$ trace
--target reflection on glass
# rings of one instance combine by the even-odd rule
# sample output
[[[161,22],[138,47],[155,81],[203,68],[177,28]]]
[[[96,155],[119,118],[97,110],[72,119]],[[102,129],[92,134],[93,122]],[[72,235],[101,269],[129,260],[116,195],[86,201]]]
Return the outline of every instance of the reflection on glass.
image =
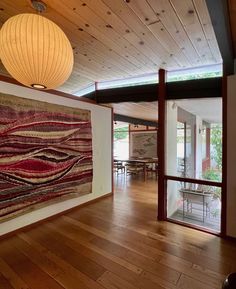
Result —
[[[166,135],[167,139],[166,156],[166,174],[174,176],[198,179],[203,179],[221,182],[222,176],[222,118],[221,111],[222,105],[220,97],[219,99],[205,99],[189,100],[167,101],[167,130]]]
[[[121,122],[115,122],[114,127],[114,139],[113,148],[114,158],[117,159],[128,159],[129,157],[129,124]]]
[[[218,232],[220,231],[221,215],[221,188],[219,187],[197,184],[182,182],[173,181],[169,180],[167,184],[167,202],[168,207],[167,211],[168,215],[168,218],[190,224],[195,225],[212,230]]]

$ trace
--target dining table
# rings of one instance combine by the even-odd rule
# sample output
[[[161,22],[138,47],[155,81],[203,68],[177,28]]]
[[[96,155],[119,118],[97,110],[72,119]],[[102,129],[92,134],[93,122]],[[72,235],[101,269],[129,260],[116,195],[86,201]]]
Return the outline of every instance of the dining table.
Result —
[[[143,165],[144,179],[145,182],[147,178],[147,165],[152,164],[157,164],[158,162],[158,158],[133,158],[121,159],[119,159],[117,158],[113,160],[116,161],[126,163],[138,163]]]

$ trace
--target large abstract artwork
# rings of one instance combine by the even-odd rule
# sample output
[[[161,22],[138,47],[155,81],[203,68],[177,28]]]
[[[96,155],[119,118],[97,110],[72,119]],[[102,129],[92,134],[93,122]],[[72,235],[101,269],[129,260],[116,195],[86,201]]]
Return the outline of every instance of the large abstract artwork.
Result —
[[[17,97],[9,95],[0,94],[0,218],[1,220],[29,210],[49,203],[72,197],[75,197],[90,193],[92,189],[92,146],[91,123],[90,111],[51,104]]]

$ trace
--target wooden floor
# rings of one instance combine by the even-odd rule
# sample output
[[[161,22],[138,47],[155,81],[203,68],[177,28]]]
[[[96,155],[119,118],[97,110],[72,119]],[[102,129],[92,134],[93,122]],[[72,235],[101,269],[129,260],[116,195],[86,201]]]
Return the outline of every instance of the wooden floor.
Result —
[[[142,180],[125,178],[120,175],[116,178],[117,183],[114,198],[109,197],[38,226],[0,242],[0,289],[60,289],[64,288],[73,289],[138,289],[154,289],[163,288],[170,289],[179,288],[204,289],[221,288],[221,284],[226,274],[236,270],[236,245],[228,241],[224,241],[217,237],[169,223],[156,221],[157,186],[155,180],[148,180],[145,184]]]

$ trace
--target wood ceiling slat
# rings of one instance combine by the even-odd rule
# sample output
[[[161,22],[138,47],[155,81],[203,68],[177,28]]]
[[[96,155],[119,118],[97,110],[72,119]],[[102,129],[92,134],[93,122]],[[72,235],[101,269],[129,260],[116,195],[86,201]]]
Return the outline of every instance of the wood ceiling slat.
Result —
[[[75,62],[79,62],[79,63],[92,71],[95,71],[99,73],[100,75],[100,76],[99,80],[103,80],[101,79],[101,75],[109,75],[113,78],[115,78],[128,77],[129,75],[123,71],[121,71],[117,68],[115,67],[114,66],[112,70],[111,67],[106,65],[107,64],[103,63],[96,58],[94,58],[91,54],[91,57],[84,56],[83,54],[79,53],[78,52],[75,56],[74,54]]]
[[[87,5],[89,8],[95,12],[114,28],[121,36],[130,32],[129,27],[118,17],[100,0],[93,1],[91,0],[86,0],[82,2]],[[117,59],[117,63],[121,64],[126,67],[126,71],[128,72],[128,70],[132,72],[132,75],[136,74],[137,76],[137,72],[135,68],[130,69],[131,64],[127,60],[120,57],[112,51],[108,50],[104,56],[109,57],[109,60]],[[141,54],[137,55],[139,56],[139,60],[142,60],[144,65],[148,65],[152,72],[153,70],[154,72],[155,66],[158,66],[154,64],[155,58],[159,60],[155,62],[158,64],[160,63],[160,58],[159,58],[153,53],[155,57],[151,60],[147,57]],[[97,41],[97,39],[95,39],[96,45],[100,46],[103,45],[102,49],[104,52],[105,48],[105,47],[102,43]],[[138,50],[142,52],[142,48],[138,48],[140,49]],[[98,46],[99,50],[102,48]],[[85,50],[88,47],[84,47]],[[128,37],[126,39],[129,41]],[[95,44],[92,45],[95,46]],[[144,52],[147,53],[147,51]]]
[[[91,80],[92,81],[99,79],[101,77],[97,72],[93,71],[92,70],[87,68],[88,67],[85,67],[79,63],[74,63],[73,71],[75,71],[75,73],[80,74],[85,77]]]
[[[125,49],[129,51],[132,50],[135,52],[135,57],[140,61],[142,65],[145,65],[145,68],[149,68],[149,72],[153,71],[156,64],[160,64],[161,62],[160,58],[154,53],[151,49],[147,50],[147,46],[144,47],[140,45],[141,39],[136,36],[137,38],[129,37],[130,34],[133,34],[128,26],[102,2],[103,3],[102,7],[104,8],[103,10],[99,9],[99,5],[101,5],[101,1],[95,1],[87,0],[82,3],[87,5],[83,6],[80,6],[82,10],[87,10],[82,14],[87,16],[89,20],[91,17],[94,19],[94,15],[99,15],[99,17],[104,18],[104,14],[107,22],[100,23],[99,27],[106,27],[106,25],[111,26],[113,30],[110,33],[114,34],[114,30],[115,31],[120,34],[116,37],[119,37],[126,39],[129,43],[127,47],[127,41],[124,44]],[[70,4],[70,8],[73,9],[72,7],[79,1],[70,0],[65,3]],[[96,14],[91,15],[91,10],[95,11]],[[108,11],[111,14],[107,14]],[[95,19],[94,21],[97,23]],[[121,41],[119,38],[119,42]],[[151,61],[150,59],[151,56]]]
[[[105,46],[95,38],[89,39],[86,40],[82,34],[88,34],[82,31],[80,33],[80,42],[74,43],[75,52],[80,52],[78,53],[86,54],[89,58],[93,57],[98,59],[102,62],[108,64],[106,65],[111,66],[115,68],[117,68],[122,71],[126,74],[132,75],[136,69],[136,67],[130,63],[126,61],[121,57],[117,54],[111,50],[111,51]]]
[[[154,121],[156,121],[158,117],[156,108],[151,110],[149,108],[147,113],[146,108],[146,106],[144,105],[138,105],[137,107],[136,103],[130,103],[128,106],[127,103],[115,103],[117,104],[111,103],[113,104],[106,104],[107,106],[112,107],[113,107],[114,111],[114,113],[124,115],[131,117],[147,120]]]
[[[146,114],[149,113],[157,115],[157,107],[153,108],[151,108],[150,109],[149,104],[145,103],[137,103],[132,102],[128,103],[120,103],[114,104],[115,106],[121,108],[119,109],[134,111],[141,111]]]
[[[104,68],[106,71],[107,73],[110,69],[110,75],[115,76],[116,73],[116,78],[126,78],[131,76],[133,74],[127,72],[121,68],[121,69],[113,64],[113,65],[107,60],[100,56],[96,55],[95,55],[86,48],[81,48],[81,45],[79,49],[76,49],[75,56],[75,61],[79,61],[82,65],[84,63],[81,61],[80,60],[81,57],[84,58],[84,61],[87,62],[87,60],[92,63],[95,62],[99,63],[100,67]],[[95,67],[92,68],[95,69]]]
[[[84,6],[84,7],[80,5],[80,9],[73,10],[72,6],[76,7],[76,3],[82,3],[77,0],[75,4],[73,0],[68,0],[65,2],[59,2],[54,0],[50,0],[45,2],[52,6],[59,14],[63,10],[63,16],[69,19],[73,19],[73,22],[82,27],[86,31],[104,43],[118,53],[123,57],[128,59],[132,63],[137,66],[137,70],[141,73],[145,73],[144,67],[142,65],[140,54],[135,47],[123,38],[113,29],[105,27],[109,25],[99,17],[91,10]],[[86,9],[86,12],[85,12],[81,9]],[[89,20],[91,22],[88,24]],[[147,63],[144,64],[147,65]]]
[[[162,61],[158,53],[154,50],[148,46],[144,44],[144,42],[138,37],[136,33],[132,32],[128,33],[129,34],[124,35],[125,39],[127,40],[134,45],[139,45],[139,49],[142,53],[146,53],[153,61],[153,67],[152,71],[155,67],[162,65]]]
[[[87,40],[87,42],[83,41],[81,34],[85,32],[81,32],[80,35],[80,42],[77,41],[76,43],[72,42],[72,45],[74,49],[75,56],[75,58],[77,54],[81,54],[89,59],[91,59],[96,62],[100,63],[101,66],[106,66],[108,70],[112,68],[113,71],[119,72],[119,77],[128,77],[133,76],[134,72],[138,73],[135,66],[131,66],[131,62],[127,64],[127,61],[126,61],[117,54],[112,51],[109,51],[107,47],[106,47],[96,39],[94,38],[91,40]]]
[[[155,114],[157,118],[157,108],[154,109],[152,108],[147,104],[135,103],[133,102],[132,104],[133,108],[138,109],[142,109],[143,112]]]
[[[111,13],[110,17],[116,20],[112,21],[113,25],[110,24],[110,22],[105,22],[110,19],[105,18],[106,21],[103,20],[104,14],[98,14],[97,10],[96,13],[91,9],[98,6],[97,1],[85,1],[81,2],[73,0],[70,0],[66,2],[70,9],[77,7],[79,2],[81,4],[77,10],[79,15],[86,17],[87,22],[91,17],[94,21],[102,31],[105,29],[105,34],[109,35],[109,37],[115,39],[114,41],[120,45],[122,45],[123,56],[129,60],[131,54],[138,60],[139,64],[136,61],[135,65],[141,69],[140,65],[141,63],[142,69],[149,68],[153,69],[153,62],[157,57],[155,53],[151,61],[146,55],[150,56],[149,55],[147,50],[143,50],[139,43],[142,39],[138,39],[138,41],[134,42],[129,41],[129,38],[122,36],[130,33],[127,25],[124,24],[115,14],[110,11],[108,7],[106,7],[106,11],[108,11]],[[160,62],[160,58],[158,58],[157,64],[161,63]],[[147,73],[146,69],[143,73]],[[84,7],[83,4],[87,4]],[[122,29],[127,28],[124,30]]]
[[[91,0],[84,0],[82,4],[86,4],[89,9],[90,9],[100,17],[107,23],[111,25],[120,35],[123,35],[128,32],[127,31],[129,28],[118,16],[109,9],[102,0],[95,0],[97,1]]]
[[[211,21],[209,13],[206,5],[206,1],[204,0],[193,0],[194,5],[198,14],[198,16],[200,20],[210,48],[212,53],[216,60],[220,60],[221,58],[220,50],[219,49],[214,31]]]
[[[154,101],[156,102],[140,102],[144,105],[146,105],[146,106],[156,110],[157,112],[158,108],[158,101]]]
[[[136,0],[134,1],[130,1],[128,4],[128,5],[134,12],[145,25],[149,25],[158,21],[159,21],[159,17],[158,16],[153,9],[146,0]]]
[[[177,14],[194,46],[197,50],[202,60],[206,65],[216,63],[217,61],[213,55],[210,48],[205,36],[203,29],[203,28],[200,22],[195,8],[192,1],[190,0],[170,0]]]
[[[158,16],[162,24],[172,37],[186,56],[189,61],[191,62],[192,66],[201,64],[201,61],[200,56],[190,40],[183,26],[172,7],[169,1],[167,0],[148,0],[148,3],[151,5],[155,12]]]
[[[146,45],[151,47],[159,56],[163,60],[162,64],[164,68],[166,64],[173,68],[173,67],[177,68],[179,66],[174,59],[170,56],[168,52],[154,36],[149,30],[141,21],[129,6],[128,4],[123,1],[103,0],[104,3],[115,13],[136,33],[138,37],[142,39],[141,45]]]
[[[176,43],[169,33],[165,28],[160,21],[149,25],[148,27],[153,34],[156,38],[161,39],[163,46],[167,49],[170,54],[171,57],[175,57],[176,61],[178,62],[181,67],[190,67],[191,65],[189,61],[188,61],[186,57],[183,53],[181,49]]]
[[[87,54],[90,58],[92,54],[94,56],[92,57],[97,57],[101,59],[106,63],[115,68],[117,67],[118,68],[128,74],[132,75],[136,72],[137,73],[136,69],[137,67],[122,57],[111,49],[110,49],[101,42],[84,31],[79,31],[78,35],[75,40],[76,41],[75,43],[73,38],[73,43],[75,47],[75,51],[78,51],[83,54]]]
[[[168,31],[161,22],[158,16],[147,2],[146,0],[138,0],[134,1],[130,1],[128,4],[129,6],[135,13],[140,19],[143,23],[152,33],[159,41],[162,45],[167,50],[171,57],[175,57],[176,60],[178,64],[182,67],[191,66],[189,62],[186,58],[181,49],[181,47],[178,47],[177,43],[175,41],[171,36]]]
[[[77,74],[73,72],[67,81],[60,87],[60,91],[62,91],[68,93],[74,93],[78,91],[78,86],[81,88],[88,86],[94,83],[90,80]]]
[[[65,29],[66,27],[66,33],[73,42],[76,48],[76,51],[81,49],[85,53],[89,52],[95,56],[93,57],[99,57],[103,58],[103,61],[109,61],[113,68],[119,67],[119,69],[123,70],[127,73],[132,73],[137,70],[137,67],[126,59],[125,59],[115,52],[108,46],[105,45],[96,38],[85,31],[84,30],[80,31],[81,27],[76,24],[72,23],[68,20],[59,14],[57,14],[52,20],[56,20],[58,25],[59,25]]]

